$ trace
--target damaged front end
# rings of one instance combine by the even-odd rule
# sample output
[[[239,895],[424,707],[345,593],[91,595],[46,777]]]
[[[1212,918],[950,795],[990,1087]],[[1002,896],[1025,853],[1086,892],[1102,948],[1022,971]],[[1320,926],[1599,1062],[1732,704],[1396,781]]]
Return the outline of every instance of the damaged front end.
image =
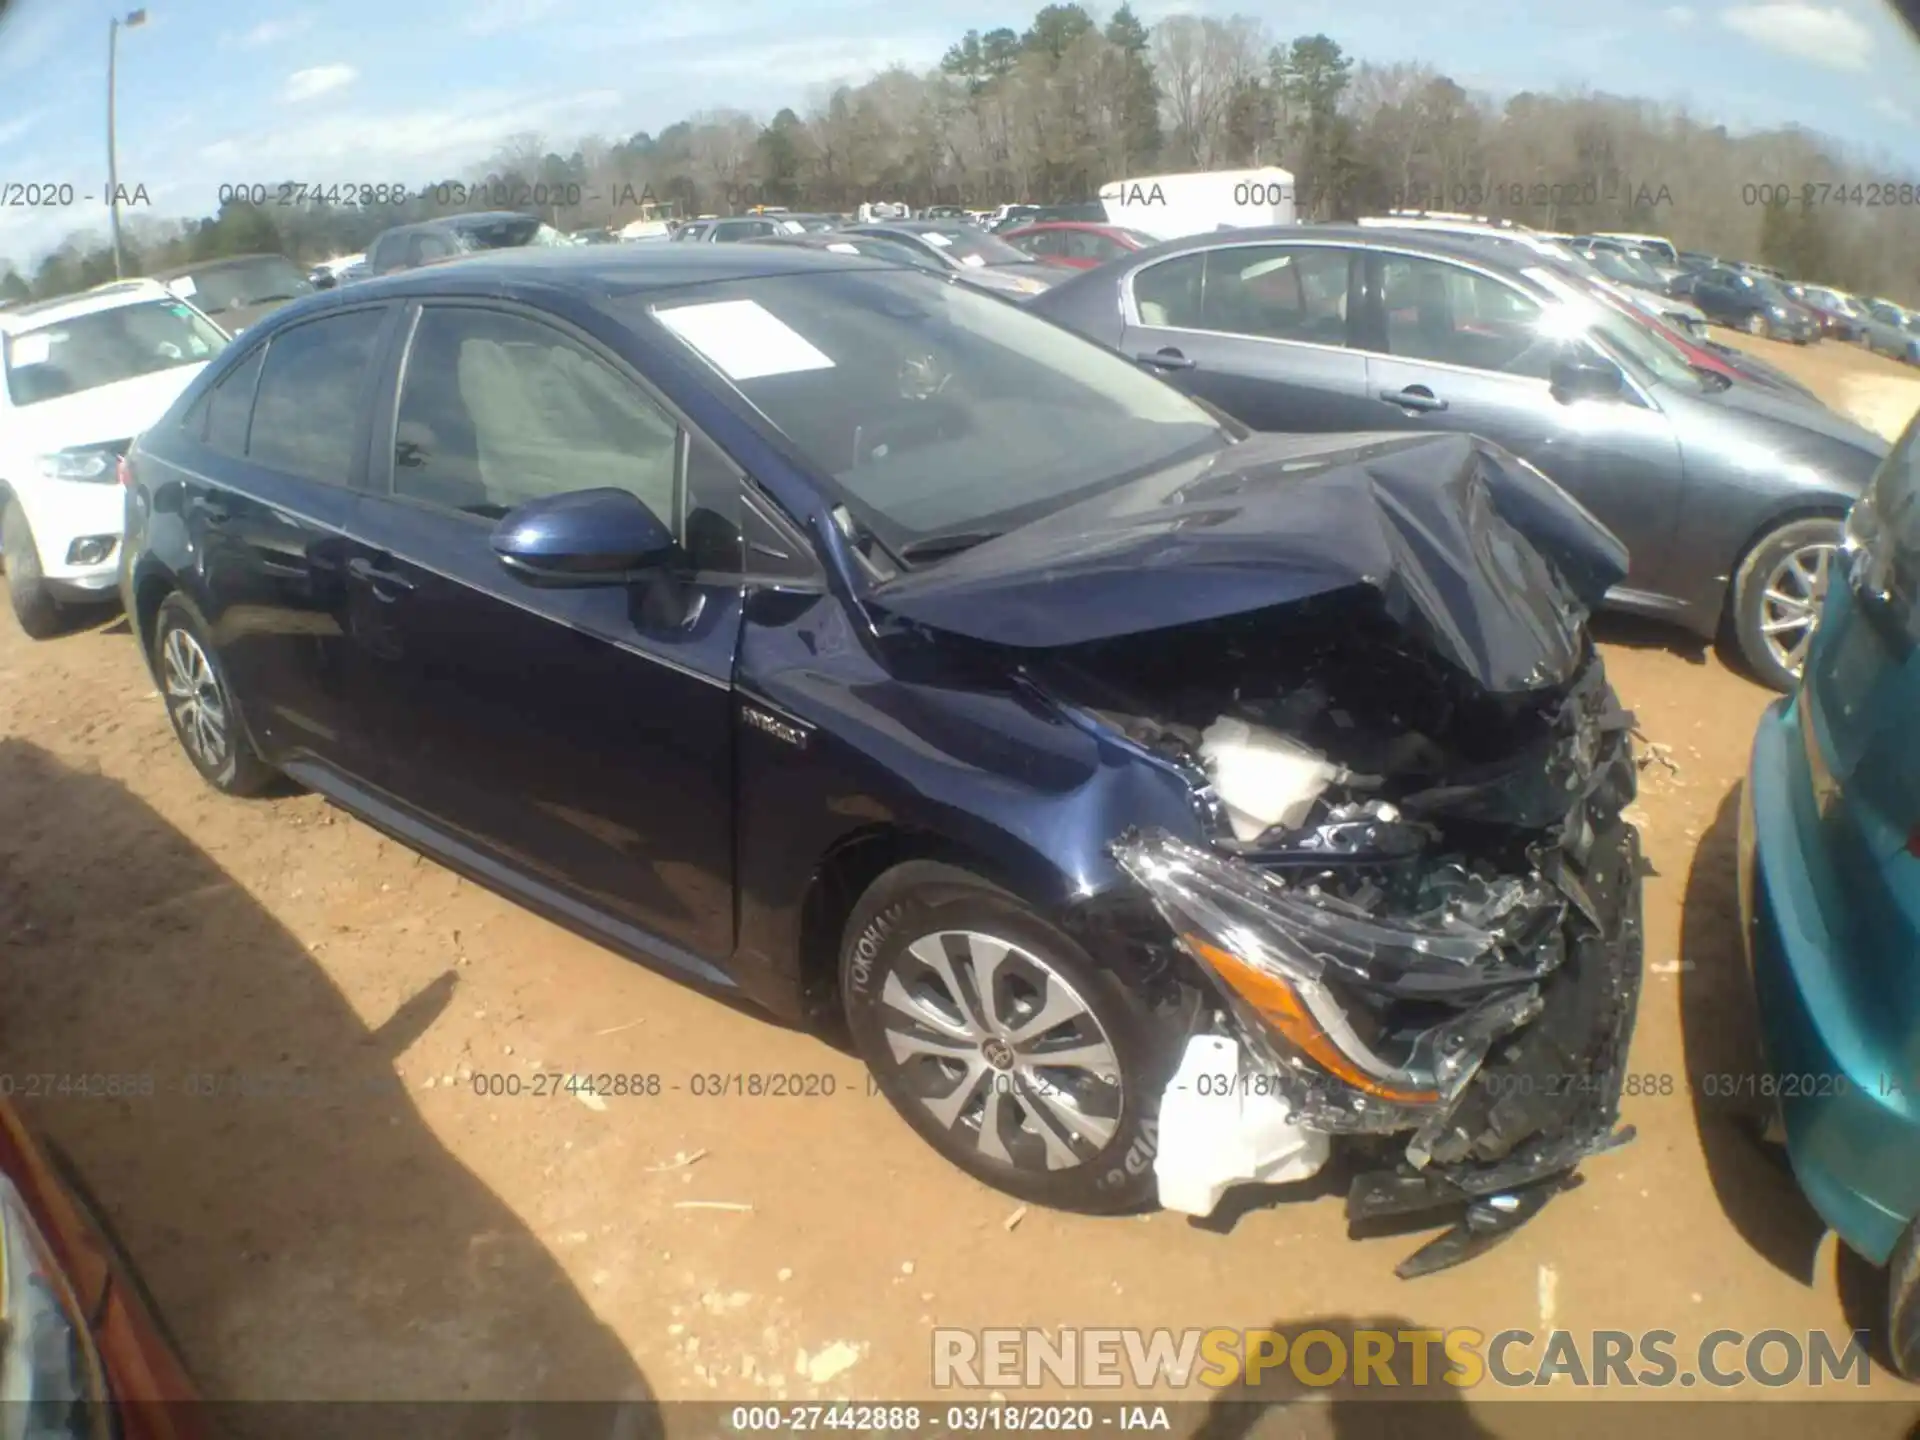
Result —
[[[1586,629],[1586,616],[1626,569],[1619,542],[1532,467],[1471,436],[1400,442],[1263,437],[1201,475],[1153,482],[1054,516],[890,591],[891,609],[921,623],[1028,651],[1020,673],[1067,716],[1188,779],[1196,823],[1187,833],[1135,828],[1117,835],[1110,852],[1138,890],[1138,942],[1193,970],[1218,1000],[1163,1093],[1155,1168],[1164,1205],[1204,1216],[1233,1184],[1305,1179],[1340,1146],[1354,1166],[1346,1208],[1355,1226],[1451,1208],[1458,1222],[1399,1266],[1402,1277],[1433,1272],[1488,1249],[1570,1182],[1581,1159],[1629,1140],[1618,1109],[1641,976],[1639,837],[1622,816],[1635,791],[1631,717],[1618,704]]]
[[[1537,1210],[1582,1159],[1632,1137],[1614,1126],[1640,977],[1637,835],[1619,816],[1634,795],[1630,717],[1617,706],[1598,659],[1587,659],[1575,682],[1535,708],[1540,737],[1501,765],[1464,763],[1462,776],[1434,776],[1435,737],[1399,732],[1400,768],[1364,774],[1247,717],[1207,727],[1191,751],[1226,821],[1207,846],[1159,830],[1122,836],[1113,852],[1217,990],[1223,1024],[1195,1041],[1164,1097],[1159,1161],[1163,1204],[1208,1214],[1231,1183],[1305,1178],[1328,1154],[1327,1136],[1365,1137],[1347,1208],[1354,1223],[1451,1207],[1464,1211],[1457,1225],[1401,1264],[1402,1276],[1429,1273],[1480,1253]],[[1256,829],[1245,820],[1278,811],[1281,821]],[[1349,731],[1369,728],[1358,715],[1341,715]],[[1160,745],[1181,741],[1160,726]]]

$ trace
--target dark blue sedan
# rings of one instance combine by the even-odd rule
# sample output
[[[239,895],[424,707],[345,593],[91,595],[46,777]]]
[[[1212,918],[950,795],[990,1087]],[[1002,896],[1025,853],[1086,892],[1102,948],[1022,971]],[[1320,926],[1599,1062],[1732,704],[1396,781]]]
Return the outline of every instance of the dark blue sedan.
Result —
[[[1629,731],[1584,628],[1585,613],[1625,571],[1621,545],[1539,472],[1471,436],[1257,437],[1127,361],[995,297],[909,268],[804,248],[672,246],[524,251],[472,257],[308,298],[250,329],[130,452],[124,601],[185,753],[216,789],[246,795],[290,776],[440,860],[617,949],[792,1019],[845,1030],[900,1114],[961,1169],[1032,1202],[1099,1211],[1159,1202],[1205,1214],[1229,1185],[1311,1175],[1336,1144],[1357,1146],[1353,1215],[1429,1212],[1458,1221],[1402,1270],[1434,1269],[1485,1248],[1566,1184],[1581,1158],[1626,1138],[1615,1122],[1640,966]]]

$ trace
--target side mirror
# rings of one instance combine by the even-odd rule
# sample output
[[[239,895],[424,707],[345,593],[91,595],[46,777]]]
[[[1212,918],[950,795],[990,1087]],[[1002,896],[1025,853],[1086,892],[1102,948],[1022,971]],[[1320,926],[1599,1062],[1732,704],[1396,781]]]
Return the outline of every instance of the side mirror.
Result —
[[[1624,390],[1624,376],[1617,365],[1596,355],[1569,354],[1556,361],[1551,371],[1550,388],[1555,398],[1563,403],[1581,399],[1600,399],[1617,398]]]
[[[513,509],[497,523],[490,540],[494,551],[508,571],[537,583],[565,585],[622,585],[662,566],[679,551],[674,537],[653,511],[628,491],[609,487],[584,490],[539,499]]]

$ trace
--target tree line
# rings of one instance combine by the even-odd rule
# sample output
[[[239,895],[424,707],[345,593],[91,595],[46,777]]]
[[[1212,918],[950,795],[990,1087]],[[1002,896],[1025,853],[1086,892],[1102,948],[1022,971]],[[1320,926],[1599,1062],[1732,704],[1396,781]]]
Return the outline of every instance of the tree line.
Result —
[[[898,66],[762,120],[735,108],[699,112],[654,134],[577,141],[565,152],[535,134],[516,136],[470,174],[422,184],[402,203],[283,202],[275,193],[225,196],[214,215],[183,221],[123,219],[128,274],[230,254],[275,250],[305,262],[360,251],[385,227],[472,207],[534,209],[561,229],[623,224],[657,203],[687,215],[736,212],[756,203],[845,212],[867,199],[974,206],[1090,200],[1107,181],[1159,173],[1277,164],[1294,173],[1301,219],[1333,221],[1398,207],[1473,211],[1556,231],[1624,230],[1665,234],[1682,247],[1773,265],[1795,276],[1920,305],[1920,201],[1914,173],[1890,173],[1826,138],[1797,128],[1737,135],[1676,105],[1591,91],[1517,94],[1502,100],[1474,93],[1427,65],[1358,62],[1323,34],[1278,40],[1260,19],[1174,16],[1148,29],[1125,4],[1103,20],[1081,4],[1047,4],[1025,30],[968,31],[927,74]],[[113,277],[112,252],[99,233],[75,234],[25,272],[0,264],[0,299],[66,293]]]

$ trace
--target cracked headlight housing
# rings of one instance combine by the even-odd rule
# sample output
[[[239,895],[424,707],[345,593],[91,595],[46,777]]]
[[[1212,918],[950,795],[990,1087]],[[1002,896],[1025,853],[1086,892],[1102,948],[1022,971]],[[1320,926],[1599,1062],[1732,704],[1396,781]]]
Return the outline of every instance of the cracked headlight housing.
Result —
[[[0,1175],[0,1411],[7,1415],[6,1435],[24,1440],[108,1440],[113,1433],[110,1399],[101,1362],[90,1335],[87,1320],[58,1259],[13,1183]]]

